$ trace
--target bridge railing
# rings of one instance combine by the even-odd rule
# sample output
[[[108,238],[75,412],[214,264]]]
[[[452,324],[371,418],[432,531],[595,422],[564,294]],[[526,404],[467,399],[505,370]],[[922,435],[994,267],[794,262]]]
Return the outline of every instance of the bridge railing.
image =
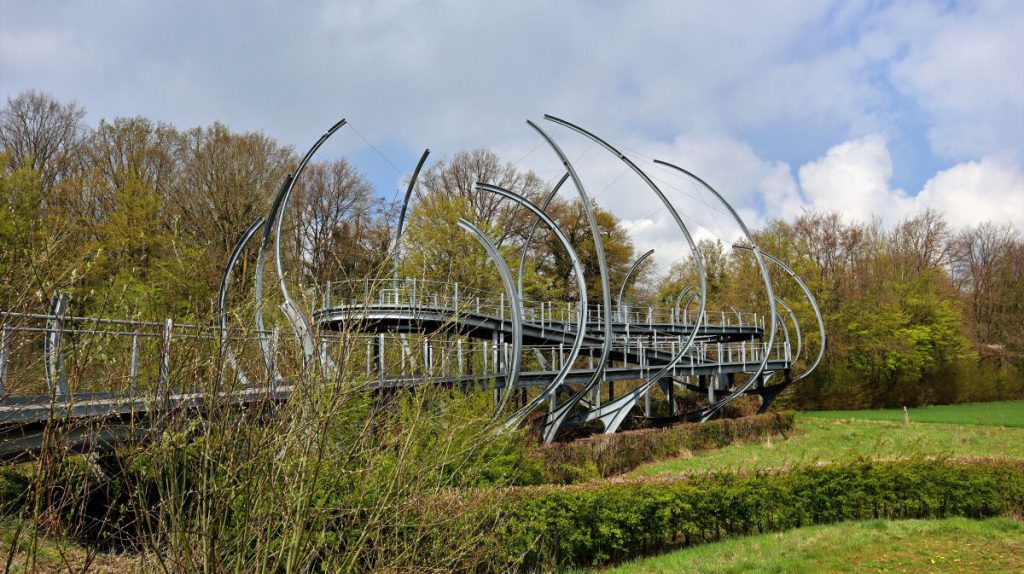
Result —
[[[370,378],[415,384],[463,379],[476,381],[505,375],[511,362],[512,344],[503,340],[484,340],[449,334],[414,334],[379,333],[349,335],[344,344],[349,346],[350,355],[359,359],[361,366],[354,369]],[[753,372],[766,355],[775,367],[788,366],[791,360],[790,349],[786,343],[775,344],[769,349],[763,340],[727,343],[700,341],[677,363],[673,374],[685,375],[698,370],[707,371],[707,367],[722,368],[735,372]],[[685,342],[685,337],[664,337],[656,342],[642,338],[617,340],[611,347],[612,369],[626,368],[634,370],[639,378],[651,377],[674,356]],[[522,350],[522,373],[545,372],[552,376],[564,366],[569,359],[571,344],[527,345]],[[603,348],[599,345],[584,344],[571,367],[572,371],[593,372]]]
[[[347,308],[362,309],[367,305],[379,306],[410,310],[444,310],[490,316],[508,320],[511,314],[510,304],[505,295],[466,287],[457,282],[448,282],[409,278],[387,279],[328,282],[323,292],[321,303],[323,309]],[[613,306],[612,319],[614,323],[629,326],[692,326],[697,320],[689,308],[677,309],[673,306],[639,305],[625,303]],[[524,321],[543,327],[559,327],[577,322],[579,302],[557,301],[543,301],[524,299],[520,303]],[[764,318],[757,313],[741,312],[729,309],[705,312],[705,325],[723,327],[747,327],[764,328]],[[602,324],[605,318],[604,305],[592,304],[588,308],[588,325]]]
[[[0,400],[6,403],[51,398],[60,401],[83,400],[102,395],[143,396],[171,392],[187,392],[222,377],[221,331],[215,327],[176,322],[171,320],[155,321],[0,311]],[[260,335],[254,330],[231,329],[229,336],[239,358],[252,370]],[[265,332],[266,340],[285,340],[274,352],[274,363],[298,362],[287,339],[295,337],[275,331]]]

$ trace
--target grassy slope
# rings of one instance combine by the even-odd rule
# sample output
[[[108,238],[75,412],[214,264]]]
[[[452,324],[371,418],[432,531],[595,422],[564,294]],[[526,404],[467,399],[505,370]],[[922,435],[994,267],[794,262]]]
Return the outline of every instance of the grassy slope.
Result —
[[[139,556],[127,556],[94,552],[73,542],[54,536],[41,536],[34,541],[36,548],[34,554],[28,551],[32,548],[31,532],[26,528],[17,534],[17,547],[12,551],[12,543],[15,539],[18,523],[17,519],[6,519],[0,526],[0,572],[4,571],[10,557],[10,574],[22,572],[81,572],[85,571],[98,574],[155,571],[155,565],[145,566]]]
[[[681,572],[745,573],[772,572],[1024,572],[1024,525],[1005,518],[982,521],[955,519],[920,521],[869,521],[803,528],[782,533],[748,537],[687,549],[625,565],[607,572],[632,573]],[[800,413],[796,433],[787,439],[732,446],[694,457],[682,457],[641,466],[632,475],[711,470],[744,470],[787,466],[800,463],[838,462],[861,458],[886,458],[912,456],[986,456],[1024,458],[1024,401],[910,409],[910,426],[903,426],[903,410]]]
[[[977,425],[995,425],[1013,427],[1024,427],[1024,400],[987,403],[979,403],[915,408],[909,409],[909,418],[911,422]],[[833,419],[848,419],[879,420],[903,422],[903,409],[889,409],[887,410],[838,411],[819,411],[802,413],[807,416]]]
[[[881,459],[917,456],[986,456],[1024,459],[1024,428],[1014,428],[913,423],[909,425],[880,421],[833,420],[801,416],[797,419],[797,433],[788,438],[750,444],[730,446],[694,457],[681,457],[643,465],[634,471],[632,475],[652,475],[671,472],[714,470],[740,470],[783,467],[801,463],[840,462],[863,458]]]
[[[908,572],[1024,573],[1024,524],[1003,517],[979,521],[955,518],[939,520],[875,521],[853,522],[803,528],[780,533],[745,537],[686,549],[651,558],[639,560],[604,572],[622,574],[695,572],[723,574],[727,573]]]

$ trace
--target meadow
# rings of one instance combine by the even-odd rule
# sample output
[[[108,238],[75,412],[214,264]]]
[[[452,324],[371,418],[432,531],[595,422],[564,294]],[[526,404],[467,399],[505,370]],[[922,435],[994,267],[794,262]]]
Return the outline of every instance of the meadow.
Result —
[[[1024,524],[1009,518],[998,517],[982,520],[955,518],[929,520],[859,521],[801,528],[783,532],[738,538],[694,547],[628,563],[602,571],[608,574],[673,574],[698,571],[703,574],[765,574],[776,573],[799,574],[876,572],[881,573],[905,573],[952,572],[968,574],[1012,573],[1024,571]]]
[[[928,520],[854,521],[805,527],[781,532],[734,538],[633,561],[601,572],[624,574],[692,572],[711,573],[922,572],[1005,573],[1024,572],[1024,522],[1017,516],[974,520],[960,517]],[[634,477],[715,471],[750,471],[810,464],[829,464],[866,460],[930,457],[946,459],[981,457],[1024,459],[1024,400],[994,403],[955,405],[909,409],[909,425],[903,422],[903,410],[805,412],[797,414],[795,431],[790,436],[731,446],[695,455],[686,455],[643,465],[628,475]]]

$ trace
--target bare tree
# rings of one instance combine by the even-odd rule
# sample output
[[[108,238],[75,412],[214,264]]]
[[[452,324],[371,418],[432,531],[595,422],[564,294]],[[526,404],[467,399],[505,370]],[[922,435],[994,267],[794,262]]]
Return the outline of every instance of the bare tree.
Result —
[[[545,191],[544,182],[531,171],[520,171],[510,162],[503,163],[497,154],[485,149],[459,152],[450,160],[441,160],[430,167],[419,179],[417,196],[422,201],[430,201],[434,198],[442,198],[446,201],[462,197],[468,204],[471,216],[478,222],[494,222],[501,235],[497,239],[499,245],[513,238],[522,237],[532,222],[532,218],[516,216],[517,206],[491,193],[473,191],[473,185],[477,182],[484,182],[499,186],[529,198],[536,199]]]
[[[913,272],[920,272],[924,269],[943,266],[948,263],[949,245],[952,236],[948,223],[936,210],[929,209],[900,223],[895,229],[892,235],[892,250],[906,260]]]
[[[378,244],[379,226],[384,223],[381,213],[381,202],[373,197],[373,188],[369,181],[343,158],[324,163],[312,164],[304,171],[297,200],[302,202],[301,215],[296,227],[297,235],[296,243],[300,250],[304,274],[319,283],[332,279],[363,272],[386,256],[387,244],[385,229],[383,249]]]
[[[73,157],[76,153],[86,131],[82,123],[86,111],[73,102],[62,103],[49,94],[33,90],[29,90],[7,100],[6,106],[0,109],[0,146],[10,151],[10,162],[12,167],[28,166],[39,171],[44,192],[48,191],[74,164]]]
[[[1018,231],[1011,226],[985,223],[962,231],[954,242],[951,272],[954,286],[960,291],[966,303],[968,318],[974,340],[988,354],[1009,354],[1019,355],[1023,348],[1020,329],[1024,316],[1024,306],[1022,306],[1021,269],[1024,247]]]
[[[262,133],[233,134],[224,124],[216,123],[206,128],[193,128],[183,134],[176,152],[181,171],[172,192],[175,215],[179,217],[182,229],[201,239],[211,251],[211,259],[224,260],[243,231],[255,220],[266,213],[277,189],[295,162],[293,153]]]

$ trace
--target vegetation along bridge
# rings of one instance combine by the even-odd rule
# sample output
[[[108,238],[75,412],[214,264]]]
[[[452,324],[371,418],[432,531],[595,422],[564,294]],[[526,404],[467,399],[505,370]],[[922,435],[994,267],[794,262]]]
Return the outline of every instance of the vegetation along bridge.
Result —
[[[596,421],[606,434],[616,432],[631,418],[658,425],[681,420],[706,421],[741,396],[757,396],[764,412],[780,392],[812,373],[823,355],[826,335],[814,296],[802,279],[784,262],[759,249],[739,215],[717,191],[685,169],[655,159],[656,163],[687,176],[716,198],[745,234],[744,243],[733,246],[749,253],[758,268],[767,314],[709,308],[705,262],[680,214],[645,171],[608,142],[569,121],[545,115],[549,121],[579,133],[623,162],[664,205],[690,249],[695,276],[668,305],[640,305],[625,298],[627,282],[653,250],[639,257],[619,285],[611,284],[600,230],[581,179],[559,145],[538,124],[527,122],[563,165],[566,172],[541,204],[488,182],[477,182],[475,191],[515,204],[535,218],[515,273],[493,240],[473,222],[461,219],[457,224],[475,239],[492,264],[501,281],[501,291],[481,291],[460,284],[400,276],[402,230],[416,180],[430,150],[424,152],[408,184],[392,242],[394,268],[378,277],[290,290],[280,248],[282,228],[298,177],[321,145],[346,123],[338,122],[316,142],[282,184],[267,216],[254,222],[240,238],[225,266],[218,302],[218,316],[202,325],[74,316],[67,295],[54,296],[46,313],[3,311],[0,338],[0,460],[14,461],[35,455],[52,429],[63,428],[62,445],[71,450],[97,449],[158,428],[161,417],[201,407],[215,395],[243,406],[288,400],[295,392],[299,374],[315,373],[321,384],[364,384],[380,397],[427,385],[491,394],[495,412],[507,428],[534,423],[547,443],[567,429]],[[541,224],[555,236],[572,263],[577,294],[571,301],[536,301],[527,299],[522,277],[530,241]],[[588,286],[577,248],[545,209],[565,183],[571,182],[583,206],[597,258],[599,280]],[[775,295],[770,270],[797,283],[817,321],[818,348],[805,352],[808,338],[789,302]],[[256,249],[251,298],[232,289],[243,253]],[[184,380],[216,381],[195,389],[180,384]],[[193,358],[214,355],[216,368]],[[264,282],[266,277],[278,278],[273,289]],[[182,377],[190,369],[200,376]]]

